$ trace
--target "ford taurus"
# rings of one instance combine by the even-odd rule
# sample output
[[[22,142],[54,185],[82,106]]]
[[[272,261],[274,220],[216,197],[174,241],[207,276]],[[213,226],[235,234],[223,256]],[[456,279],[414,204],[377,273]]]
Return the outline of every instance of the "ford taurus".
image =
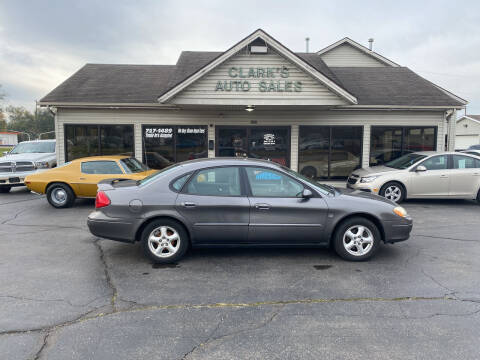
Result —
[[[99,183],[95,211],[88,216],[88,225],[91,233],[99,237],[133,243],[139,240],[147,256],[156,263],[167,263],[179,260],[189,247],[238,246],[331,247],[344,259],[358,261],[369,259],[378,249],[381,243],[392,243],[408,239],[412,226],[412,220],[403,208],[388,200],[376,195],[360,191],[341,190],[320,184],[283,166],[265,160],[217,158],[187,161],[161,170],[142,180],[106,180]]]

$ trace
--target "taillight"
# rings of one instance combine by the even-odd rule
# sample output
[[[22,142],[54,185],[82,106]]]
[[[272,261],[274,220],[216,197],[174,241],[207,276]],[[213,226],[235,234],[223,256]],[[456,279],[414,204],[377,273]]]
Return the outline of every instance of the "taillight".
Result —
[[[108,206],[111,203],[110,200],[106,194],[102,191],[98,191],[96,196],[95,203],[95,207],[96,209]]]

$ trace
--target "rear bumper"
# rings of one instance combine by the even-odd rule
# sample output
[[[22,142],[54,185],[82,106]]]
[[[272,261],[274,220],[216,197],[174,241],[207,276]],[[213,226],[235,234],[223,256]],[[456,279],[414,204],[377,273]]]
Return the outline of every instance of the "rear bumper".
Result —
[[[95,211],[89,214],[87,221],[87,224],[91,233],[96,236],[99,237],[117,241],[133,243],[135,239],[133,231],[134,227],[134,224],[123,219],[112,218],[107,216],[103,213],[99,211]]]
[[[384,223],[385,243],[393,243],[403,241],[408,239],[412,230],[413,226],[413,222],[411,218],[405,218],[398,221],[389,221]]]

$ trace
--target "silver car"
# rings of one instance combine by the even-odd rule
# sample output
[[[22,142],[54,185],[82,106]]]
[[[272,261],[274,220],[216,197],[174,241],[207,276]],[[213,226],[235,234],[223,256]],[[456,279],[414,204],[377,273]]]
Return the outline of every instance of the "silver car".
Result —
[[[408,198],[434,198],[475,199],[480,202],[480,157],[470,154],[454,152],[439,152],[428,151],[410,153],[382,165],[364,168],[353,171],[347,180],[347,187],[353,189],[374,193],[393,201],[399,203]]]
[[[219,158],[194,160],[170,166],[140,181],[105,180],[99,183],[96,201],[96,210],[89,215],[88,224],[90,231],[96,236],[132,243],[140,241],[147,256],[156,263],[168,263],[180,259],[189,247],[238,246],[327,247],[331,245],[342,258],[355,261],[365,260],[371,257],[382,243],[392,243],[408,239],[412,226],[412,220],[403,208],[379,196],[359,191],[341,190],[322,185],[283,166],[264,160]]]
[[[56,151],[55,153],[56,140],[35,140],[31,141],[25,141],[18,144],[11,150],[5,153],[5,156],[0,157],[0,193],[6,193],[10,191],[12,187],[19,186],[24,186],[24,180],[26,176],[33,174],[39,171],[45,170],[56,166]]]

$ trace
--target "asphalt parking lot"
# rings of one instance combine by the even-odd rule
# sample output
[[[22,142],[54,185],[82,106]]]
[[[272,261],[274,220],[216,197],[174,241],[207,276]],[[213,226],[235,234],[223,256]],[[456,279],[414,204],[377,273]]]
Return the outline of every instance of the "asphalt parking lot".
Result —
[[[93,201],[78,201],[74,208],[59,211],[52,208],[43,197],[20,188],[0,197],[0,358],[5,359],[479,359],[478,335],[480,328],[480,206],[472,201],[409,201],[404,206],[414,218],[414,229],[410,241],[384,246],[373,260],[363,263],[351,263],[340,260],[332,251],[317,249],[247,249],[193,250],[177,265],[154,267],[143,255],[139,246],[97,239],[87,231],[86,217],[93,207]]]

